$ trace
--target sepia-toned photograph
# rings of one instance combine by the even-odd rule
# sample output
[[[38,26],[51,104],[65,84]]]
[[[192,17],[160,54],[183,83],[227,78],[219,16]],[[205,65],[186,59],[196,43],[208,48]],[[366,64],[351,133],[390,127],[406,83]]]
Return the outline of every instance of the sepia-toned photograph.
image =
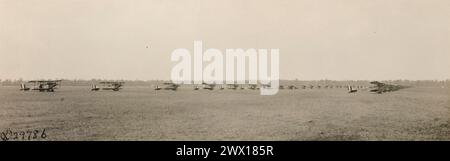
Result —
[[[444,0],[213,0],[0,0],[0,123],[1,141],[450,141],[450,1]],[[221,150],[191,149],[186,145],[173,150],[173,155],[198,155],[206,158],[213,153],[225,153]],[[268,146],[259,149],[258,155],[277,155],[277,147]]]

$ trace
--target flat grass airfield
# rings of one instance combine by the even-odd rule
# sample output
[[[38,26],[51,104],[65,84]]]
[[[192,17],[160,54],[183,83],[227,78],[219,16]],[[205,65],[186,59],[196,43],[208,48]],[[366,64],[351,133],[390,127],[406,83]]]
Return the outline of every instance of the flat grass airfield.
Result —
[[[46,140],[273,140],[277,141],[294,140],[450,140],[450,90],[446,87],[412,87],[384,94],[374,94],[362,89],[356,93],[348,93],[345,88],[280,90],[276,96],[261,96],[258,90],[218,90],[194,90],[190,88],[180,88],[176,91],[155,90],[150,86],[126,86],[119,92],[107,91],[91,92],[88,86],[63,86],[54,92],[19,91],[18,86],[0,86],[0,130],[10,129],[14,131],[33,129],[46,129],[47,136]]]

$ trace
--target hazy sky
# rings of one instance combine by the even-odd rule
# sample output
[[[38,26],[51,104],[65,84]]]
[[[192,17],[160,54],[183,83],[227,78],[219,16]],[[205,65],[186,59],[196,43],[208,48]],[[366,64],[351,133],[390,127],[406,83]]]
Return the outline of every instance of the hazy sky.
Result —
[[[259,0],[63,0],[0,0],[0,79],[11,78],[37,79],[64,78],[76,78],[89,79],[93,78],[116,79],[169,79],[171,69],[176,63],[170,61],[170,55],[173,50],[179,48],[186,48],[192,51],[194,40],[203,40],[203,48],[218,48],[224,52],[226,48],[280,48],[280,76],[284,79],[365,79],[369,80],[390,79],[450,79],[450,0]]]

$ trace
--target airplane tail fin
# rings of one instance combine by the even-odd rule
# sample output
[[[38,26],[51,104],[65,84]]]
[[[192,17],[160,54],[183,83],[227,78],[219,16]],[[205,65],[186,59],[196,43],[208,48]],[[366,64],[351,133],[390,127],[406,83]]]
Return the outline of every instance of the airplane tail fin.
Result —
[[[21,87],[20,90],[25,91],[26,91],[30,90],[29,86],[28,88],[24,83],[21,83]]]
[[[92,84],[91,90],[94,91],[100,90],[99,89],[96,84]]]
[[[348,88],[349,93],[353,93],[357,92],[357,89],[353,89],[353,87],[349,85]]]

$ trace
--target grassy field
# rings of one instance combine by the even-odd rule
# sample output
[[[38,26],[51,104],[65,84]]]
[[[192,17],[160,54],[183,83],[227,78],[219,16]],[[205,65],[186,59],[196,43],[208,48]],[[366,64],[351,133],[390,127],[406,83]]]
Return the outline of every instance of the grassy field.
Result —
[[[450,90],[446,88],[408,88],[395,92],[378,95],[363,91],[353,94],[348,94],[346,89],[313,89],[281,90],[276,96],[260,96],[258,90],[218,90],[210,91],[202,90],[182,89],[178,91],[154,91],[150,87],[126,86],[124,90],[117,92],[108,91],[90,92],[88,87],[64,86],[53,93],[27,92],[20,92],[17,87],[0,87],[0,130],[10,129],[15,130],[23,130],[41,128],[45,128],[48,136],[46,140],[450,140]]]

